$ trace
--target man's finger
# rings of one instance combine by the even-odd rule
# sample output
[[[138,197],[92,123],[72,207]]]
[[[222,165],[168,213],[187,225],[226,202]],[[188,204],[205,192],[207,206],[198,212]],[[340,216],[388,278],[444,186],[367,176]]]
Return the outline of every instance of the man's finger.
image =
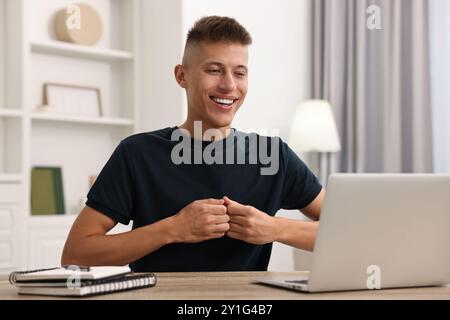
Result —
[[[221,224],[216,224],[213,228],[213,233],[228,232],[226,231],[230,230],[230,225],[227,223],[223,223]]]
[[[225,203],[223,204],[228,205],[242,205],[239,202],[232,200],[226,196],[224,196],[223,199]]]
[[[215,233],[212,233],[209,238],[209,239],[213,239],[220,238],[224,236],[225,236],[226,233],[224,232],[219,232]]]
[[[225,205],[228,205],[232,203],[233,201],[226,196],[224,196],[223,199],[225,201]]]
[[[230,220],[230,216],[226,214],[222,214],[224,215],[215,215],[214,218],[214,223],[217,224],[228,223]]]
[[[225,201],[223,200],[225,199],[219,199],[209,198],[207,199],[203,199],[197,200],[198,203],[203,204],[208,204],[223,205]]]
[[[226,231],[226,235],[231,238],[235,239],[242,240],[244,239],[242,235],[238,233],[232,231],[228,231],[227,233]]]
[[[232,200],[225,196],[224,198],[225,202],[225,204],[227,207],[227,213],[229,214],[242,215],[246,215],[248,208],[246,205],[243,205],[238,202]]]
[[[216,215],[225,215],[227,212],[227,207],[224,205],[208,204],[203,205],[205,206],[206,212]]]

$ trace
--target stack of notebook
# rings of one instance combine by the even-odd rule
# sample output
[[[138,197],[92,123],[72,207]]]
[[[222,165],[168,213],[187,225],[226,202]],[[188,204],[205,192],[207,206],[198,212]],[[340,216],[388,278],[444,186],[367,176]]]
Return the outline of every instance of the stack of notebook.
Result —
[[[71,266],[69,267],[60,267],[47,269],[24,271],[18,271],[11,273],[9,279],[10,283],[18,288],[18,294],[24,294],[58,296],[86,296],[149,287],[156,285],[156,276],[152,273],[134,273],[127,267],[81,267]]]

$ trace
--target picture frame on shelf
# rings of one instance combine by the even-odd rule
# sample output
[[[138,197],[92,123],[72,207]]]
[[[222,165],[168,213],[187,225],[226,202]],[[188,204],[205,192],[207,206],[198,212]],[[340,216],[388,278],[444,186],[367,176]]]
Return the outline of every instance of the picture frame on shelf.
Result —
[[[96,87],[84,86],[71,84],[55,83],[44,83],[44,101],[43,105],[38,107],[38,112],[45,112],[69,115],[77,116],[96,117],[102,117],[103,115],[101,95],[100,89]]]

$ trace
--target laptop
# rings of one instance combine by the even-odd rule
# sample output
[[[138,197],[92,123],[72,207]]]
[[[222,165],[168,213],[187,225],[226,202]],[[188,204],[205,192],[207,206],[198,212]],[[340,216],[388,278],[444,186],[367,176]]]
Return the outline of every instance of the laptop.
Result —
[[[329,179],[313,255],[312,266],[308,277],[292,279],[262,279],[257,282],[306,292],[315,292],[378,289],[406,287],[438,286],[450,283],[450,175],[430,174],[332,174]]]

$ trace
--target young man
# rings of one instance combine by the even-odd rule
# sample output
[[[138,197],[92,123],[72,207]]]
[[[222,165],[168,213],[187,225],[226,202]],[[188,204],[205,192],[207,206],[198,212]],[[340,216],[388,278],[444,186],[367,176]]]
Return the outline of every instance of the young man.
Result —
[[[212,16],[200,19],[188,33],[182,65],[175,66],[175,79],[186,92],[188,104],[188,117],[182,125],[127,137],[119,144],[89,192],[86,205],[75,222],[67,239],[62,258],[62,264],[97,265],[130,265],[134,271],[210,271],[267,270],[273,242],[277,241],[302,249],[313,250],[324,192],[316,178],[288,146],[281,139],[243,133],[231,128],[232,120],[245,99],[248,80],[248,47],[251,43],[251,37],[241,25],[232,18]],[[280,208],[299,209],[314,221],[296,221],[274,216]],[[133,230],[122,234],[106,235],[118,222],[127,224],[133,219]],[[270,152],[276,170],[266,170],[268,162],[247,160],[261,155],[263,149]]]

